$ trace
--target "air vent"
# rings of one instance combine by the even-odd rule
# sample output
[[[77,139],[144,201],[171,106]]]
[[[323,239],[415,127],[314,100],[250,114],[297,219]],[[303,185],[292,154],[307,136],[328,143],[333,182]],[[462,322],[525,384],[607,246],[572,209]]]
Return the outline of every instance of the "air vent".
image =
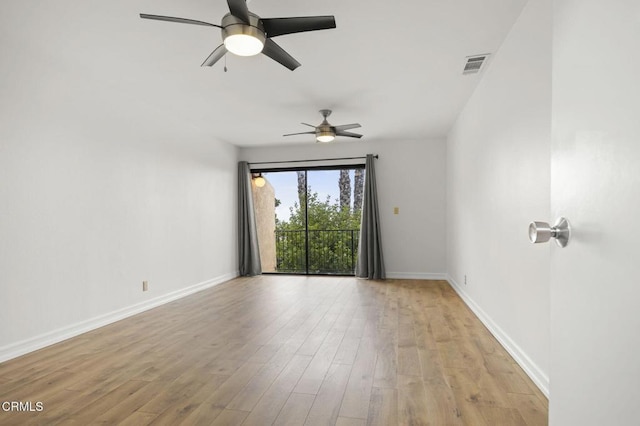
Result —
[[[489,55],[490,54],[484,54],[480,55],[477,55],[466,57],[465,64],[462,75],[473,74],[477,73],[481,70]]]

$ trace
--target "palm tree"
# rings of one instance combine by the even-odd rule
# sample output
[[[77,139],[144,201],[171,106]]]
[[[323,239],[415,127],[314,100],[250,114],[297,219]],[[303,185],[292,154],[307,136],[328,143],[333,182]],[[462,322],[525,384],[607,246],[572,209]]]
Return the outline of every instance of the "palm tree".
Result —
[[[355,170],[354,177],[354,204],[353,208],[355,212],[356,211],[361,210],[362,206],[363,198],[364,176],[365,176],[364,169],[359,168]]]
[[[340,210],[350,209],[351,205],[351,182],[349,173],[349,169],[341,169],[340,172],[339,184],[340,206]]]
[[[306,176],[306,172],[304,171],[297,171],[298,190],[299,204],[300,207],[304,206],[306,202],[306,193],[307,187]]]

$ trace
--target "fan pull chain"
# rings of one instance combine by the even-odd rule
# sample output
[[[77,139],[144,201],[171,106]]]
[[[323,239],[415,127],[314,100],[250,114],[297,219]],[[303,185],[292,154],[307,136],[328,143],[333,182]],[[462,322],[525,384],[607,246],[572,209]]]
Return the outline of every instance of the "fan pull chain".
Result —
[[[224,58],[225,62],[224,67],[224,71],[226,74],[227,70],[227,67],[226,62],[227,62],[226,58],[226,54]]]

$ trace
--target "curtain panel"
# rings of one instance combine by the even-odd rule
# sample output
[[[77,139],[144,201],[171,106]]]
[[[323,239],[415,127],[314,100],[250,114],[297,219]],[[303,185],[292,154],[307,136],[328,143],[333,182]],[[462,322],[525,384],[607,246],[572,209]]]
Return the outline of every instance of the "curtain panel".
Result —
[[[374,159],[373,154],[368,154],[366,158],[365,173],[364,194],[362,210],[362,215],[358,251],[358,256],[355,273],[357,277],[372,279],[385,279],[385,272],[382,248],[377,192]]]
[[[239,272],[241,276],[254,276],[262,273],[261,266],[255,214],[252,193],[251,173],[248,162],[243,161],[238,163],[238,242]]]

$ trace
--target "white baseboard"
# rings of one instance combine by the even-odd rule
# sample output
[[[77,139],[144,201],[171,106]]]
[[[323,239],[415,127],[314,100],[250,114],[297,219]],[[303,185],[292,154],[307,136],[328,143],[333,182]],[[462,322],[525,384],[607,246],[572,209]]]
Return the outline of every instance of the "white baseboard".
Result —
[[[239,273],[235,272],[222,275],[212,279],[178,290],[99,316],[18,342],[0,348],[0,363],[79,335],[151,309],[209,288],[237,277]]]
[[[453,288],[468,306],[493,335],[498,341],[520,366],[536,385],[547,398],[549,397],[549,378],[529,357],[479,306],[475,303],[455,280],[447,274],[447,280]]]
[[[391,279],[406,279],[429,280],[447,280],[447,274],[443,273],[422,273],[400,272],[386,272],[386,278]]]

